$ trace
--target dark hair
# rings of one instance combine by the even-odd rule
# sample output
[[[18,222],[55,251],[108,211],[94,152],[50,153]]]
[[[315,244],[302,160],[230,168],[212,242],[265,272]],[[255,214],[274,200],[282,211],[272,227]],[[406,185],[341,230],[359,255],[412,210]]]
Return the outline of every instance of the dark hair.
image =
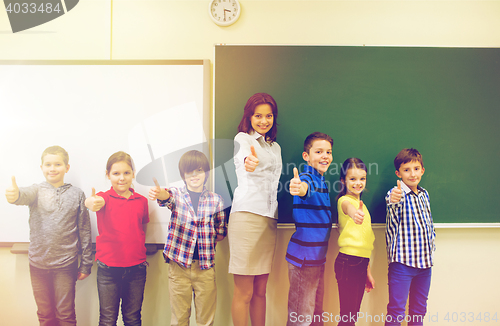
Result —
[[[313,142],[316,140],[325,140],[329,142],[333,148],[333,143],[334,143],[333,139],[328,135],[324,133],[318,132],[314,132],[307,136],[304,142],[304,152],[308,153],[309,155],[309,151],[312,146]]]
[[[344,161],[344,162],[341,169],[340,174],[339,180],[342,182],[342,188],[336,198],[336,202],[340,198],[346,194],[347,190],[346,191],[345,178],[348,170],[352,168],[356,168],[361,169],[367,172],[367,170],[366,166],[362,160],[358,158],[349,158]],[[361,193],[360,198],[362,194],[363,193]]]
[[[68,165],[69,161],[69,156],[66,150],[59,146],[50,146],[44,150],[41,156],[41,160],[43,165],[44,156],[45,156],[48,154],[56,155],[60,155],[66,165]]]
[[[206,156],[201,152],[196,150],[192,150],[187,152],[182,155],[179,161],[179,172],[183,181],[185,181],[185,173],[189,173],[198,169],[202,168],[205,173],[208,173],[210,170],[209,162]],[[207,174],[205,177],[204,183],[206,183],[208,179]]]
[[[120,162],[124,162],[128,164],[135,173],[135,167],[132,159],[130,155],[122,151],[120,151],[111,155],[108,160],[106,166],[106,175],[109,175],[110,172],[113,164]]]
[[[402,150],[397,154],[397,155],[394,160],[394,165],[397,171],[398,171],[401,165],[412,161],[417,161],[422,165],[420,166],[424,167],[422,156],[419,152],[418,150],[411,148],[407,148]]]
[[[253,129],[251,125],[251,118],[255,111],[256,107],[262,104],[267,104],[271,107],[273,115],[273,125],[270,130],[266,134],[266,141],[272,142],[276,141],[277,129],[278,108],[276,103],[272,96],[266,93],[256,93],[249,98],[244,108],[244,113],[238,127],[238,132],[243,132],[248,133]]]

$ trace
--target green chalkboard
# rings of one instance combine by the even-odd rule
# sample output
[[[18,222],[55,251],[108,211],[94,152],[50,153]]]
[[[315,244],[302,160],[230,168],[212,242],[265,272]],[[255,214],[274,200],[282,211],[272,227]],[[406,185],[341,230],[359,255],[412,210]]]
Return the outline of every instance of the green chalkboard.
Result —
[[[393,159],[401,149],[411,147],[418,149],[423,155],[425,173],[420,184],[429,191],[433,216],[435,223],[499,223],[500,218],[497,187],[500,177],[496,169],[500,161],[500,48],[351,47],[336,46],[215,46],[215,139],[220,140],[234,138],[247,99],[254,93],[263,92],[271,94],[277,100],[279,113],[277,141],[282,146],[283,169],[279,199],[279,222],[292,222],[291,212],[292,198],[288,191],[287,183],[293,175],[293,167],[304,163],[301,156],[304,138],[313,131],[326,132],[334,138],[333,154],[334,160],[325,176],[330,185],[333,210],[337,211],[335,200],[340,166],[347,157],[358,157],[368,165],[367,189],[362,198],[369,209],[374,223],[385,223],[385,193],[397,183]],[[230,201],[230,193],[225,188],[234,187],[235,169],[229,165],[233,150],[231,146],[218,146],[214,152],[216,166],[225,165],[224,173],[216,171],[215,190],[224,194],[226,201]]]

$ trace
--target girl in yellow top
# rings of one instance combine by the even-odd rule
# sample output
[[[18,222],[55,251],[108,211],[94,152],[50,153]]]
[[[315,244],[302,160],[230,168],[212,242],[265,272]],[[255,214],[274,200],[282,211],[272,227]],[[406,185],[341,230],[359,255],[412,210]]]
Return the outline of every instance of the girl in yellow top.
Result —
[[[338,205],[338,223],[340,235],[338,239],[339,251],[334,267],[339,291],[340,313],[338,326],[355,325],[360,307],[364,291],[369,292],[374,288],[375,282],[370,271],[369,258],[373,249],[374,235],[371,226],[371,217],[366,207],[360,199],[366,184],[367,169],[365,165],[359,158],[349,158],[343,164],[340,174],[340,180],[343,185],[341,192],[337,195]]]

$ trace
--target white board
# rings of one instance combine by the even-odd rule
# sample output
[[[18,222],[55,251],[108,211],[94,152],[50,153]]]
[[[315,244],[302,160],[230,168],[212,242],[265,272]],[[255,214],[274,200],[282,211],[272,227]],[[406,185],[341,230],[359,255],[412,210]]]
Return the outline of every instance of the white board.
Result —
[[[68,151],[70,168],[64,181],[80,188],[89,196],[93,186],[99,191],[107,191],[111,186],[105,175],[105,168],[108,157],[115,152],[122,150],[132,155],[136,166],[135,190],[146,197],[154,175],[163,186],[177,186],[182,182],[178,174],[178,154],[193,148],[202,150],[208,155],[206,143],[209,133],[209,60],[171,61],[156,60],[152,61],[36,61],[22,62],[0,61],[0,154],[0,188],[3,193],[10,184],[11,176],[15,176],[19,187],[27,186],[45,181],[40,169],[42,150],[53,145],[60,145]],[[0,202],[0,242],[29,242],[28,208],[9,204],[4,197]],[[159,207],[155,202],[150,202],[150,219],[146,239],[146,243],[164,243],[170,215],[168,209]],[[92,231],[94,242],[97,232],[95,213],[91,212]]]

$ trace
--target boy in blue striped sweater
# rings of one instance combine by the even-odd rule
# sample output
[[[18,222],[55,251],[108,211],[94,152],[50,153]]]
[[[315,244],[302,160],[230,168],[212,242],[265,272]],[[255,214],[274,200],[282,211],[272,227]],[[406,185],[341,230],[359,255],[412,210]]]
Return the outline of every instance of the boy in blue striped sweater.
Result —
[[[332,222],[329,190],[323,175],[327,170],[332,161],[332,154],[333,138],[323,133],[315,132],[306,137],[304,144],[303,158],[308,164],[299,176],[297,168],[294,168],[294,177],[290,182],[290,192],[293,196],[293,216],[297,230],[292,236],[288,245],[286,259],[288,263],[290,288],[289,292],[287,325],[322,325],[324,282],[324,269]]]
[[[419,185],[421,178],[425,171],[422,156],[415,148],[401,150],[393,161],[396,169],[395,173],[401,180],[397,180],[397,186],[390,190],[386,196],[387,213],[386,230],[386,239],[389,267],[388,274],[389,300],[385,325],[401,325],[401,321],[407,321],[409,325],[423,325],[423,319],[426,313],[427,301],[431,280],[431,270],[435,248],[435,232],[431,212],[428,192]],[[408,297],[409,297],[409,309],[408,316],[405,316],[405,310]]]

